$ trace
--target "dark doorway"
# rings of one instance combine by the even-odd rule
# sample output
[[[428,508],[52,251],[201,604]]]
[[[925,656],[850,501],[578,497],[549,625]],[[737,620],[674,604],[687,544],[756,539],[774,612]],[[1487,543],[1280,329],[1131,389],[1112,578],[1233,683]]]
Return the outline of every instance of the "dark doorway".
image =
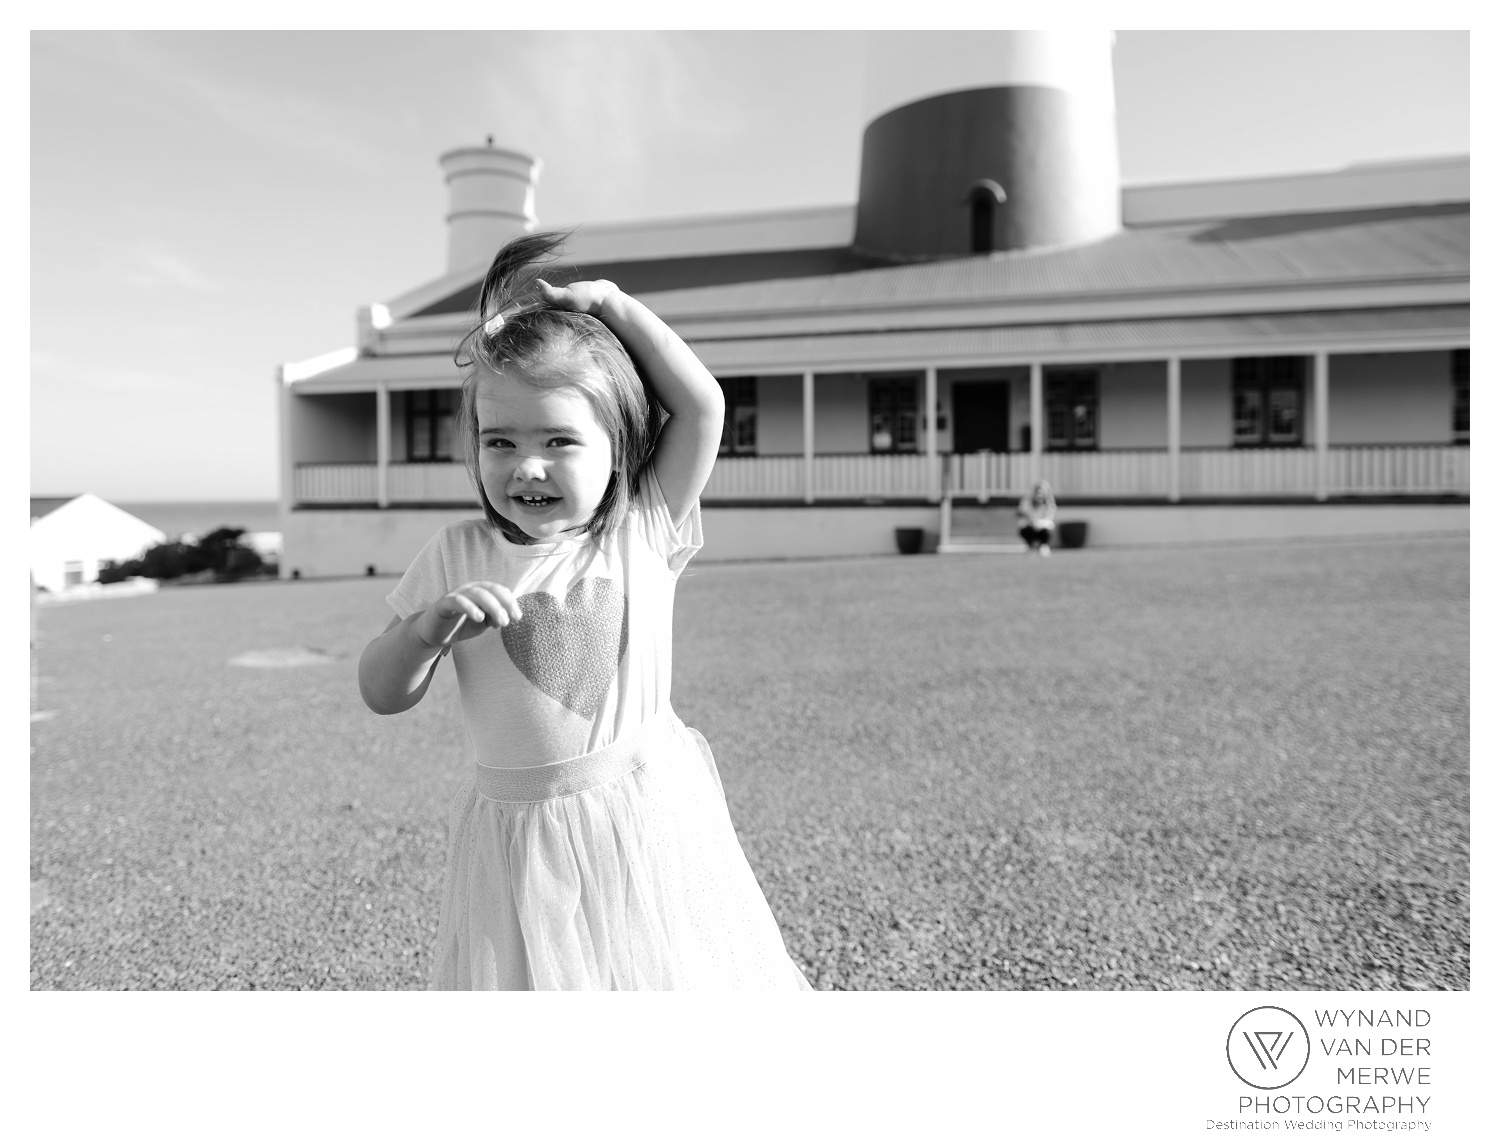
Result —
[[[951,392],[954,430],[952,450],[956,453],[973,453],[983,450],[1009,452],[1009,383],[1002,381],[954,381]]]

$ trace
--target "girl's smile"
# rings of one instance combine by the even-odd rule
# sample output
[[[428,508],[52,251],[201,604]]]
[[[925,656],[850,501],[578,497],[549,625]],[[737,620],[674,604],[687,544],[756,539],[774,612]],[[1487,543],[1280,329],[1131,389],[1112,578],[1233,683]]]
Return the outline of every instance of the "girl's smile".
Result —
[[[586,395],[567,381],[573,377],[570,371],[540,368],[516,375],[487,372],[479,379],[475,402],[478,424],[481,481],[487,498],[498,514],[532,539],[550,541],[587,524],[603,497],[613,473],[613,448]]]

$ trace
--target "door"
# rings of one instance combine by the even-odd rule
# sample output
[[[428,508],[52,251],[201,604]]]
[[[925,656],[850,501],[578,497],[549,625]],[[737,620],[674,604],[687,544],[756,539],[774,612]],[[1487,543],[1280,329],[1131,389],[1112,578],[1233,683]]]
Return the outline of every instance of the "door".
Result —
[[[955,381],[952,386],[953,424],[953,452],[958,453],[972,453],[984,450],[999,452],[1009,452],[1009,383],[1004,381]]]

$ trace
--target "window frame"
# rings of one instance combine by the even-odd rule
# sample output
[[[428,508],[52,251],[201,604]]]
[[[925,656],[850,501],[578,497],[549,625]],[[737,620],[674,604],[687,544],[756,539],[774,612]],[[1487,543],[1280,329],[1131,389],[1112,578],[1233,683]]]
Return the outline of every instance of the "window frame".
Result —
[[[1451,419],[1452,441],[1454,445],[1468,447],[1470,442],[1469,365],[1470,349],[1452,349],[1450,357],[1450,376],[1452,387],[1452,408]]]
[[[866,398],[867,410],[867,442],[870,454],[879,455],[912,454],[919,452],[920,434],[918,428],[920,412],[918,394],[918,377],[913,374],[867,376]],[[885,447],[878,446],[881,420],[884,416],[889,418],[887,430],[891,442]]]
[[[1308,357],[1300,355],[1232,358],[1231,368],[1231,446],[1237,449],[1272,448],[1299,448],[1305,446],[1307,435],[1307,389]],[[1252,396],[1256,410],[1256,426],[1253,432],[1241,429],[1241,405]],[[1287,409],[1286,396],[1291,396],[1290,404],[1293,426],[1290,431],[1277,429],[1277,413]],[[1284,400],[1280,408],[1276,407],[1278,395]]]
[[[751,376],[717,378],[724,396],[725,411],[718,456],[752,456],[758,454],[758,377]]]
[[[1099,451],[1101,368],[1086,366],[1067,366],[1043,370],[1043,410],[1044,450],[1048,452],[1082,452]],[[1091,433],[1080,436],[1078,409],[1086,408],[1090,418]],[[1062,433],[1054,433],[1054,425],[1061,422]]]
[[[405,396],[406,463],[455,463],[456,444],[454,419],[458,406],[459,390],[451,388],[407,389]],[[448,430],[446,441],[441,436],[445,423]],[[418,445],[419,434],[423,437],[420,449]]]

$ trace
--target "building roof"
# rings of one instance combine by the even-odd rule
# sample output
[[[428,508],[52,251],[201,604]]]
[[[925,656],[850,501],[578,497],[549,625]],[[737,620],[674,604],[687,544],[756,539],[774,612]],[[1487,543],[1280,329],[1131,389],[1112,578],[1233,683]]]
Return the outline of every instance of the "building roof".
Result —
[[[849,204],[610,223],[587,223],[569,232],[568,253],[580,277],[587,273],[617,281],[630,292],[811,276],[890,263],[887,259],[852,249],[857,206]],[[1340,169],[1227,179],[1197,180],[1125,186],[1121,190],[1121,219],[1127,228],[1166,224],[1372,210],[1416,204],[1466,204],[1469,199],[1469,156],[1460,155],[1354,165]],[[394,318],[472,311],[485,268],[481,265],[430,281],[388,302],[385,307]],[[829,258],[842,253],[855,264],[827,264]]]
[[[561,264],[569,279],[608,278],[632,294],[645,295],[652,309],[669,321],[749,317],[983,302],[1013,302],[1156,293],[1466,277],[1469,272],[1469,203],[1432,204],[1217,220],[1129,228],[1103,240],[1079,246],[1010,252],[901,265],[848,249],[767,251],[597,264]],[[478,302],[477,283],[450,295],[412,316],[471,313]]]
[[[1134,225],[1096,243],[883,266],[853,247],[721,251],[648,260],[565,264],[563,276],[610,278],[641,299],[688,340],[710,368],[754,371],[864,361],[929,345],[934,364],[984,354],[1165,350],[1262,343],[1249,336],[1258,327],[1270,341],[1324,345],[1389,344],[1398,335],[1408,349],[1468,341],[1470,212],[1465,200]],[[377,381],[406,386],[457,381],[450,354],[472,316],[477,286],[454,276],[421,297],[427,308],[371,329],[360,350],[283,377],[306,390],[357,390]],[[1298,314],[1324,314],[1316,328],[1296,327]]]
[[[1278,313],[903,330],[855,334],[740,338],[690,342],[696,354],[714,373],[796,371],[808,368],[837,369],[911,368],[931,364],[954,366],[1000,360],[1160,359],[1167,356],[1208,357],[1248,351],[1302,353],[1317,349],[1374,351],[1436,347],[1468,342],[1469,309],[1468,305]]]
[[[66,496],[40,497],[32,496],[30,500],[30,519],[35,520],[45,516],[60,507],[78,497],[76,496]]]
[[[865,254],[848,247],[726,252],[663,258],[595,262],[559,261],[547,276],[554,281],[610,279],[631,295],[665,290],[838,274],[891,264],[890,260]],[[410,315],[414,317],[477,312],[482,280],[477,280]]]
[[[34,554],[39,537],[67,536],[70,541],[81,536],[86,546],[116,543],[123,535],[132,540],[160,541],[166,537],[159,529],[94,494],[86,492],[58,503],[55,499],[34,500],[31,527]],[[54,505],[43,513],[39,513],[36,506],[40,503]]]
[[[837,274],[657,292],[651,306],[666,319],[916,305],[932,306],[955,302],[1033,300],[1149,292],[1168,293],[1327,283],[1467,277],[1469,270],[1469,206],[1451,203],[1354,211],[1238,219],[1128,229],[1100,241],[1073,247],[994,254]]]

